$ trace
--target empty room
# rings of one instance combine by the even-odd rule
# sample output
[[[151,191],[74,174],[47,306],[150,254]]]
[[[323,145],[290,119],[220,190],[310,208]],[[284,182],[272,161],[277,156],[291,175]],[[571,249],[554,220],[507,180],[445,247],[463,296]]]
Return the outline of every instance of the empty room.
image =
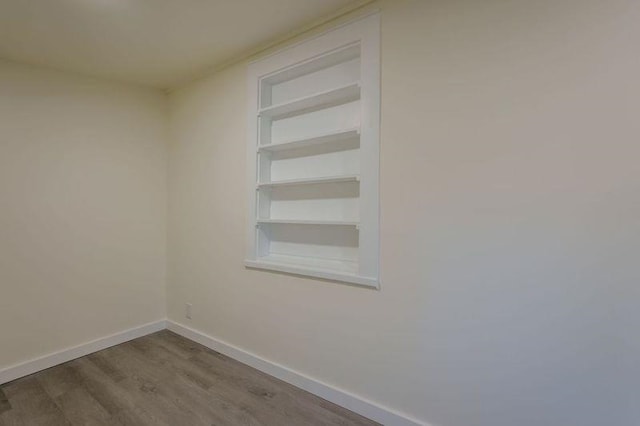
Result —
[[[640,426],[640,0],[0,0],[0,426],[98,425],[223,426],[385,425],[390,426]]]

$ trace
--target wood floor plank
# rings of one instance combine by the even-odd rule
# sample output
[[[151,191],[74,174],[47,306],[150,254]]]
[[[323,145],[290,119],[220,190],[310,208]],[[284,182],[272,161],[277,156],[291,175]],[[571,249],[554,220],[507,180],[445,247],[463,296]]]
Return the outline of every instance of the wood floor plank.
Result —
[[[197,343],[181,337],[167,330],[160,331],[161,332],[146,336],[149,340],[165,348],[169,351],[182,358],[189,359],[195,355],[207,349],[203,346]]]
[[[230,414],[231,419],[225,419],[225,423],[236,424],[262,424],[285,424],[286,418],[277,410],[273,410],[256,395],[262,396],[262,390],[252,393],[244,387],[238,386],[231,381],[225,380],[220,374],[212,374],[211,370],[203,368],[193,361],[194,357],[188,359],[172,357],[171,364],[180,377],[193,384],[207,390],[207,397],[219,401],[221,407],[227,411],[234,411],[234,401],[239,411]],[[155,338],[150,338],[143,346],[136,342],[136,346],[142,351],[147,358],[153,360],[159,357],[165,349],[170,349],[171,345],[181,345],[188,342],[181,342],[177,339],[165,340],[160,341]],[[200,345],[189,345],[189,353],[200,354],[206,351],[212,356],[225,357]],[[165,353],[162,358],[166,357]]]
[[[181,410],[193,416],[192,424],[241,425],[258,425],[263,424],[255,418],[227,393],[210,394],[204,389],[212,384],[202,373],[190,367],[188,360],[174,355],[161,346],[155,347],[142,339],[127,346],[135,351],[129,353],[129,360],[140,363],[146,362],[159,369],[171,371],[175,374],[157,380],[154,385],[153,392],[166,399],[170,400]],[[145,380],[154,381],[148,375]]]
[[[45,370],[35,376],[49,396],[54,399],[68,392],[83,386],[81,379],[77,375],[69,363],[65,363],[56,367]]]
[[[74,361],[73,366],[77,373],[82,379],[86,389],[92,396],[113,418],[118,420],[122,425],[139,425],[144,426],[148,425],[167,426],[170,425],[135,403],[133,396],[117,383],[107,374],[89,359],[85,357]]]
[[[250,396],[254,403],[261,403],[260,411],[273,410],[286,417],[288,423],[302,422],[300,424],[325,424],[329,425],[344,424],[371,424],[370,420],[335,405],[266,374],[216,352],[206,349],[201,351],[190,360],[190,364],[208,370],[210,374],[218,379],[218,383],[224,383]],[[228,386],[224,392],[230,392]]]
[[[258,426],[266,424],[257,419],[252,413],[243,406],[242,401],[230,399],[228,394],[210,394],[198,387],[192,382],[186,380],[184,377],[178,376],[175,380],[170,383],[162,383],[160,392],[167,392],[178,407],[193,414],[196,418],[204,424],[209,425],[213,424],[223,426],[241,425],[252,426]]]
[[[181,407],[181,400],[174,395],[175,389],[168,385],[175,381],[176,373],[171,369],[159,368],[137,353],[129,345],[125,344],[112,351],[111,357],[127,375],[127,378],[118,384],[133,396],[137,404],[155,413],[164,421],[173,425],[194,425],[206,424],[194,420],[194,414]]]
[[[202,367],[209,372],[211,376],[216,378],[218,385],[225,383],[242,392],[244,396],[249,395],[254,405],[259,404],[258,412],[263,414],[269,410],[277,411],[290,422],[301,422],[301,424],[352,425],[364,425],[371,424],[370,420],[322,399],[239,362],[166,330],[160,333],[150,336],[152,342],[161,342],[166,348],[175,345],[195,355],[188,359],[190,367]],[[230,393],[234,391],[227,386],[223,392]],[[207,360],[200,363],[201,358]]]
[[[37,375],[32,375],[15,381],[5,385],[2,388],[12,407],[9,413],[15,423],[37,426],[50,426],[69,425],[64,416],[55,403],[41,385],[37,378]],[[5,417],[3,413],[3,422]]]
[[[229,387],[233,387],[242,391],[244,395],[249,397],[253,404],[257,404],[261,413],[275,410],[283,419],[284,424],[344,425],[371,425],[371,421],[288,384],[226,357],[221,357],[216,354],[201,353],[191,361],[195,364],[207,369]]]
[[[22,419],[22,417],[18,414],[17,410],[11,410],[0,414],[0,426],[29,426]]]
[[[172,369],[179,375],[192,382],[199,387],[205,390],[209,389],[215,382],[215,378],[210,377],[207,372],[200,369],[189,360],[191,359],[178,358],[169,350],[165,346],[159,345],[156,341],[149,339],[141,339],[131,342],[131,346],[148,360],[156,364],[159,368]]]
[[[0,387],[0,414],[10,410],[12,408],[10,403],[7,397],[2,389]]]
[[[106,426],[110,425],[117,426],[121,426],[119,422],[110,415],[84,388],[79,387],[68,391],[57,397],[54,400],[66,418],[72,425],[79,426]]]
[[[94,364],[105,374],[112,380],[115,382],[126,379],[127,376],[115,365],[109,362],[108,357],[108,350],[104,350],[93,354],[88,355],[86,358]]]
[[[365,418],[171,332],[166,330],[119,345],[16,381],[0,387],[0,426],[79,425],[147,426],[262,426],[283,425],[366,426],[378,424]]]

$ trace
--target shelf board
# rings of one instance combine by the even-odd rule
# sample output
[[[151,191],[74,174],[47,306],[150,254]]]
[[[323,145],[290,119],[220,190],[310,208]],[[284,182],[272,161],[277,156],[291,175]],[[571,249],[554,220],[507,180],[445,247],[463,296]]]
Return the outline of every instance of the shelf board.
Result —
[[[266,256],[258,258],[258,261],[308,268],[319,270],[355,274],[358,272],[358,264],[354,261],[309,257],[272,253]]]
[[[280,224],[303,225],[318,225],[322,226],[326,225],[331,226],[353,226],[358,227],[360,222],[352,221],[335,221],[313,220],[307,220],[285,219],[258,219],[255,223],[262,224]]]
[[[258,151],[275,152],[303,148],[312,146],[344,141],[359,137],[360,132],[360,128],[351,128],[310,138],[298,140],[294,140],[280,143],[259,146]]]
[[[378,288],[379,284],[377,279],[361,276],[357,274],[358,266],[356,262],[301,257],[295,256],[275,254],[271,254],[267,256],[260,257],[256,260],[245,260],[245,266],[251,268],[262,269],[293,274],[308,276],[335,281],[350,283],[374,288]]]
[[[359,175],[346,175],[344,176],[337,176],[313,178],[293,179],[270,182],[258,183],[257,188],[269,188],[289,186],[307,185],[316,184],[338,183],[359,182]]]
[[[336,65],[341,64],[360,57],[360,42],[356,42],[341,48],[329,54],[325,54],[318,58],[312,58],[300,64],[294,64],[283,70],[279,69],[262,78],[261,84],[274,85],[298,78],[302,76],[310,74],[317,71],[323,70]]]
[[[313,95],[296,99],[292,101],[263,108],[259,110],[258,115],[262,117],[277,118],[306,112],[354,101],[360,98],[360,83],[356,82],[330,90],[317,93]]]

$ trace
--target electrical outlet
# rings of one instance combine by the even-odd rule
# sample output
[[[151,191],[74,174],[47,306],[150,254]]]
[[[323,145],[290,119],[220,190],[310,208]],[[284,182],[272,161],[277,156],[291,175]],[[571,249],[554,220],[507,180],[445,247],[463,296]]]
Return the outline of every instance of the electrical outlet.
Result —
[[[188,319],[192,319],[192,309],[193,305],[190,303],[186,303],[185,308],[185,317]]]

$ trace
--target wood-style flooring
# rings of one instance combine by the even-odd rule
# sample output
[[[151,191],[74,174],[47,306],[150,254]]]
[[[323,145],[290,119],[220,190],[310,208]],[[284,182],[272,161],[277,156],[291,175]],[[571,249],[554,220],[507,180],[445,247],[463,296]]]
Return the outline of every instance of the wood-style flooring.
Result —
[[[161,425],[165,426],[218,425],[372,425],[376,423],[175,334],[167,330],[125,343],[0,386],[0,426],[117,425]]]

